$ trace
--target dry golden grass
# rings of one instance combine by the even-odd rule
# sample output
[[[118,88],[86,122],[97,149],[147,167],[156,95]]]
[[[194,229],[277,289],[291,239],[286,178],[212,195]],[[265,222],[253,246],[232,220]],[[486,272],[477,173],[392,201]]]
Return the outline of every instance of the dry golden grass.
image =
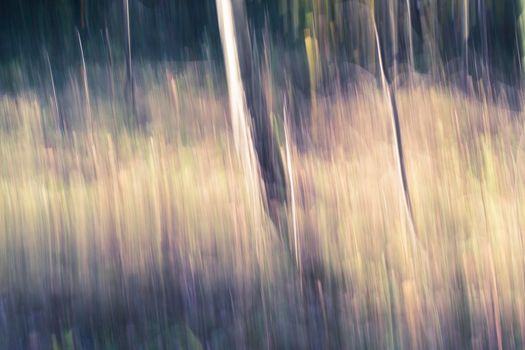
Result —
[[[387,109],[381,92],[369,88],[357,95],[319,98],[319,143],[304,153],[292,146],[299,254],[303,271],[320,267],[326,279],[311,283],[294,271],[269,218],[259,226],[250,209],[250,194],[242,190],[243,174],[233,154],[233,143],[227,120],[225,98],[205,89],[193,91],[168,74],[166,82],[148,90],[142,101],[151,117],[151,131],[131,133],[110,127],[103,115],[90,137],[80,129],[65,142],[51,136],[44,123],[52,113],[30,94],[1,98],[0,175],[0,306],[1,316],[24,318],[36,317],[38,306],[27,306],[16,315],[16,307],[3,307],[17,293],[51,313],[51,297],[75,299],[66,307],[78,311],[60,326],[81,338],[74,322],[81,317],[82,304],[97,301],[98,308],[110,310],[115,300],[126,299],[125,309],[133,309],[137,299],[156,316],[175,302],[150,290],[176,290],[185,310],[182,322],[194,333],[203,347],[313,347],[354,348],[520,348],[525,345],[524,172],[523,116],[506,108],[505,102],[495,104],[470,98],[444,87],[417,87],[398,91],[407,169],[419,242],[413,251],[402,205]],[[46,341],[45,331],[58,332],[36,322],[17,329],[18,335],[29,333]],[[229,309],[232,319],[221,320],[219,308]],[[100,103],[93,113],[105,114],[110,108]],[[14,344],[6,327],[4,344]]]

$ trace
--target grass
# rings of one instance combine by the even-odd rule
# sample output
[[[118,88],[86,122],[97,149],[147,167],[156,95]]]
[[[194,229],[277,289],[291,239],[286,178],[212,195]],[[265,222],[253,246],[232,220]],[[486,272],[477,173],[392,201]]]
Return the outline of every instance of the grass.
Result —
[[[93,128],[83,127],[81,117],[68,136],[62,138],[48,97],[29,92],[0,98],[0,348],[10,348],[216,348],[522,348],[525,344],[525,261],[523,256],[525,143],[523,114],[511,110],[503,97],[476,99],[450,87],[436,85],[414,86],[397,90],[409,182],[419,243],[413,250],[402,201],[387,105],[379,90],[369,84],[329,97],[318,96],[317,141],[304,151],[291,146],[296,205],[297,235],[302,275],[295,271],[270,219],[254,217],[251,194],[242,187],[243,173],[234,154],[222,82],[191,69],[177,73],[159,68],[144,67],[138,104],[149,120],[146,129],[132,132],[120,125],[127,115],[120,99],[101,95],[92,99]],[[290,210],[282,215],[291,220]]]

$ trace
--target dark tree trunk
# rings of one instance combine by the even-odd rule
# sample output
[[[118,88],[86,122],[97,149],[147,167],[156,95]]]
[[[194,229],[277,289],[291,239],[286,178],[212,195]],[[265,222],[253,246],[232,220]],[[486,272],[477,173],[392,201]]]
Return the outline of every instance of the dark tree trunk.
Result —
[[[266,189],[266,197],[270,203],[274,201],[284,204],[286,200],[285,178],[282,158],[278,146],[271,124],[266,98],[264,93],[262,73],[262,65],[258,58],[263,56],[253,54],[256,47],[255,43],[262,43],[262,33],[251,31],[247,18],[244,0],[232,0],[233,14],[235,21],[240,70],[243,85],[245,90],[247,106],[252,119],[255,149]]]

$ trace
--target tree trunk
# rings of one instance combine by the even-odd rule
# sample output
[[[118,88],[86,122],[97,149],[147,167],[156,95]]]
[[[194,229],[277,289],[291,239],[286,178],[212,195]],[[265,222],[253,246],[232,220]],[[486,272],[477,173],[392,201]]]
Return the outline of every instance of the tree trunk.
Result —
[[[133,75],[131,55],[131,40],[130,27],[129,4],[129,0],[123,0],[123,9],[124,23],[126,38],[126,86],[125,90],[126,98],[128,105],[131,104],[132,112],[132,119],[135,123],[136,113],[135,88]]]
[[[237,150],[246,169],[258,166],[265,186],[264,193],[270,216],[275,225],[279,226],[278,214],[274,208],[286,204],[286,194],[284,170],[282,158],[272,129],[262,82],[262,69],[254,53],[246,13],[245,5],[243,0],[217,0],[217,9],[228,83],[232,123]],[[253,160],[249,151],[253,150],[254,155]],[[249,176],[256,176],[253,171]],[[262,37],[256,38],[262,41]]]

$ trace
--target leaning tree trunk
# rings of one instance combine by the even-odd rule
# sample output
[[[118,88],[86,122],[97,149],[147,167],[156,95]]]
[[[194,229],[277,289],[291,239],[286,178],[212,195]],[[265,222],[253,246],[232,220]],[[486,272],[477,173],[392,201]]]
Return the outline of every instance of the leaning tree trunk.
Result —
[[[217,0],[217,12],[226,70],[229,95],[232,125],[236,150],[242,164],[248,183],[248,189],[255,195],[264,200],[271,219],[280,231],[287,231],[280,229],[279,211],[286,202],[286,193],[283,163],[279,149],[271,125],[264,93],[261,74],[262,70],[254,55],[246,13],[245,5],[243,0]],[[259,175],[264,183],[264,190],[259,188]],[[288,238],[284,239],[288,245]]]
[[[403,191],[402,200],[407,218],[409,231],[411,238],[413,248],[416,249],[418,241],[413,212],[413,208],[410,194],[405,162],[400,119],[395,92],[395,86],[392,88],[392,74],[389,73],[385,65],[387,53],[385,42],[385,35],[382,41],[377,28],[377,20],[375,14],[373,14],[373,19],[375,39],[379,63],[379,72],[382,84],[383,92],[385,94],[391,118],[394,144],[394,152],[396,157],[400,183]],[[391,64],[395,66],[395,55],[392,56],[393,61]]]

